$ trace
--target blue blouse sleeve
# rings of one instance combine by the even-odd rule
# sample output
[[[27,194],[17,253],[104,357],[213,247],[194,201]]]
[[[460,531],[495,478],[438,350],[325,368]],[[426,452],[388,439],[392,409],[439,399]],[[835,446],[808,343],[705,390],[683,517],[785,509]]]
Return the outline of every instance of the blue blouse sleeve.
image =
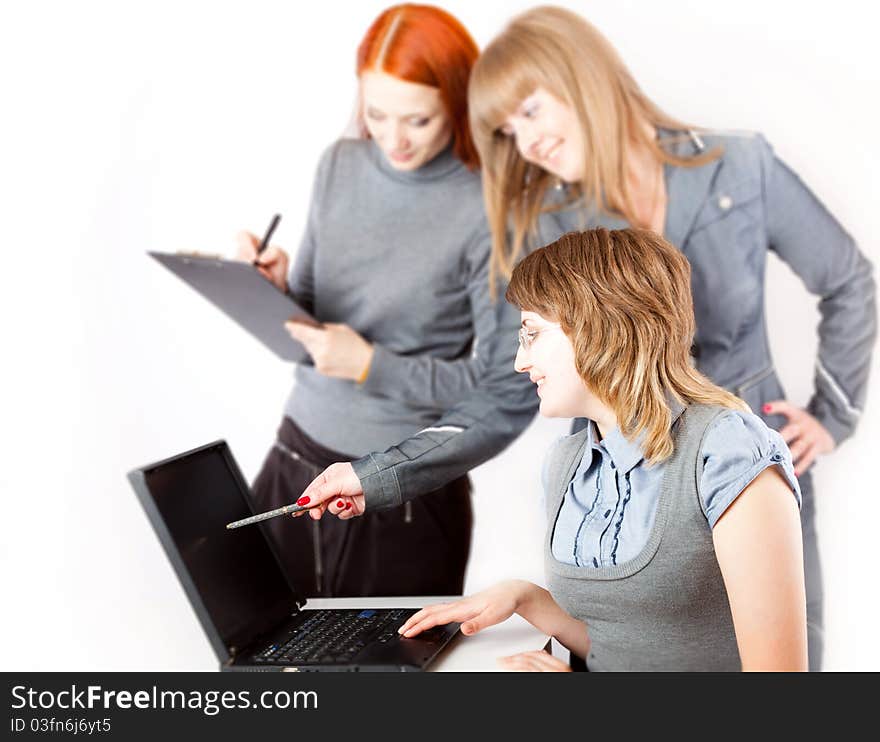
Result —
[[[788,447],[778,432],[770,428],[754,414],[732,410],[715,419],[705,434],[702,448],[703,470],[699,483],[701,506],[711,528],[742,491],[766,468],[776,465],[791,489],[800,507],[801,503],[801,494]]]

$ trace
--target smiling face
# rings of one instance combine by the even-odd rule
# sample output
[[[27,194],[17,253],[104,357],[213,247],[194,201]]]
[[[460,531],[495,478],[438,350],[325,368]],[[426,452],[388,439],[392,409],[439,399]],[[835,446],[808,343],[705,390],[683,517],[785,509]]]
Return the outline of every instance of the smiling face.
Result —
[[[517,148],[523,158],[567,182],[582,181],[584,174],[584,142],[580,125],[573,109],[568,105],[544,89],[539,87],[535,92],[524,99],[512,114],[507,117],[500,129],[502,133],[515,139]]]
[[[452,133],[451,121],[443,103],[438,89],[430,86],[408,82],[381,72],[365,71],[361,76],[361,91],[363,119],[369,134],[379,147],[392,167],[402,171],[413,171],[430,161],[445,148],[450,141]]]
[[[530,345],[527,349],[520,345],[515,362],[515,371],[528,374],[532,382],[536,384],[540,401],[540,413],[547,417],[595,417],[598,401],[588,388],[576,370],[574,350],[570,339],[558,325],[534,312],[521,311],[522,328],[530,334]]]

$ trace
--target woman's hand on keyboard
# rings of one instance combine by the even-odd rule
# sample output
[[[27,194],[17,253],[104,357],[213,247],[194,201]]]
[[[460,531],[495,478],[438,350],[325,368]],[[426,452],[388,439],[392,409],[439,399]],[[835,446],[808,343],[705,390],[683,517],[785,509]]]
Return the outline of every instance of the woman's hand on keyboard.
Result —
[[[432,627],[453,622],[461,622],[461,632],[466,635],[474,634],[488,627],[502,622],[515,613],[533,585],[522,580],[509,580],[501,583],[473,595],[451,603],[443,603],[426,607],[409,618],[397,631],[405,637],[412,637]]]

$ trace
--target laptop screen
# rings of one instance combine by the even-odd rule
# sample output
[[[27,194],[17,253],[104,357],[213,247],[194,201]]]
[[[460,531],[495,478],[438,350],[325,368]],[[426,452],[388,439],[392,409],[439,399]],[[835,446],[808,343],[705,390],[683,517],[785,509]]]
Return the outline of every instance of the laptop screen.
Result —
[[[277,625],[295,610],[295,598],[259,525],[227,530],[226,523],[252,515],[245,491],[246,485],[224,441],[182,455],[143,470],[146,487],[224,646],[240,647]]]

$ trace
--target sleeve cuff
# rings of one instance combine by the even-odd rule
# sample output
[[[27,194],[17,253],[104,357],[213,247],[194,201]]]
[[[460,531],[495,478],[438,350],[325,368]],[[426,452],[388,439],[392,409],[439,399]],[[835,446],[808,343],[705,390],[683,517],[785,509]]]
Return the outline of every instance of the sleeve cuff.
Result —
[[[351,462],[353,469],[361,484],[365,499],[365,507],[366,511],[379,510],[399,506],[402,502],[401,490],[394,469],[381,469],[370,454],[361,458]]]
[[[837,447],[853,434],[858,420],[847,416],[844,420],[839,416],[834,414],[834,410],[826,403],[821,402],[818,398],[813,398],[806,409],[826,428],[834,440]]]
[[[756,462],[740,477],[728,485],[724,490],[713,497],[711,506],[706,515],[710,528],[714,528],[715,524],[729,507],[750,484],[767,468],[776,465],[779,469],[796,499],[800,510],[802,503],[800,487],[789,458],[774,448],[771,453],[763,457]]]
[[[366,392],[384,394],[386,389],[395,382],[393,370],[395,355],[378,343],[373,343],[373,353],[367,376],[361,385]]]

